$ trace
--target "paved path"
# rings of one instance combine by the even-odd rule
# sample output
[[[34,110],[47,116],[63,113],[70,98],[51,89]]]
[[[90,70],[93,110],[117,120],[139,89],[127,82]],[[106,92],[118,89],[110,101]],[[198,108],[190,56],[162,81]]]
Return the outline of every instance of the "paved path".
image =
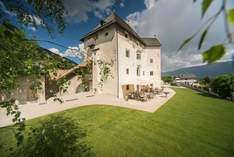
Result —
[[[19,105],[19,108],[21,112],[22,117],[25,117],[26,119],[30,119],[49,114],[57,112],[76,107],[90,105],[98,104],[103,105],[108,105],[124,107],[139,110],[150,112],[154,112],[160,107],[164,104],[174,95],[175,95],[175,91],[169,88],[165,88],[164,90],[169,92],[168,96],[162,95],[158,95],[154,97],[155,98],[145,102],[136,101],[132,100],[126,101],[122,99],[119,99],[114,96],[108,94],[92,95],[90,92],[78,94],[70,96],[66,96],[66,100],[65,98],[63,104],[61,104],[52,100],[47,101],[47,104],[31,104]],[[11,119],[13,118],[9,116],[7,118],[5,109],[0,109],[0,127],[6,126],[12,124]]]

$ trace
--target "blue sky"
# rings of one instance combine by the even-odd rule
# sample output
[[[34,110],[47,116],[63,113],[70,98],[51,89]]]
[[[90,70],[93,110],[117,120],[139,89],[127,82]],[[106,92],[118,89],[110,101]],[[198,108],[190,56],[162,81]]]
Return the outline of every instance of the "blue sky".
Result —
[[[71,22],[65,18],[67,25],[64,34],[55,33],[56,35],[54,39],[50,37],[45,29],[41,27],[37,30],[36,31],[31,29],[26,28],[23,30],[25,30],[27,34],[31,34],[37,37],[37,39],[50,40],[68,47],[69,46],[73,47],[77,46],[83,42],[80,42],[81,37],[90,31],[99,24],[101,18],[94,15],[95,14],[91,11],[87,12],[88,18],[86,21],[75,22]],[[140,11],[146,8],[145,4],[144,6],[144,1],[139,0],[136,4],[136,0],[127,0],[129,1],[117,0],[119,1],[114,1],[114,5],[109,7],[112,11],[110,12],[116,12],[120,17],[124,19],[126,16],[133,12]],[[54,48],[58,49],[61,53],[65,53],[66,49],[55,45],[44,42],[40,42],[40,45],[45,48],[50,49],[50,48]],[[77,62],[78,63],[82,61],[76,57],[72,57],[66,56],[69,58]],[[104,19],[105,18],[111,13],[107,13],[105,11],[102,15]]]
[[[45,29],[41,27],[37,30],[32,27],[24,28],[29,37],[32,35],[37,37],[37,39],[50,40],[65,46],[79,49],[82,43],[79,41],[81,37],[93,29],[97,25],[99,24],[100,19],[105,18],[114,11],[116,13],[133,27],[140,36],[149,37],[156,35],[163,45],[161,53],[162,55],[162,71],[169,71],[188,66],[193,66],[202,64],[202,57],[201,53],[212,45],[222,43],[226,38],[224,30],[223,18],[221,15],[210,31],[207,37],[207,40],[204,45],[204,48],[201,52],[196,50],[199,38],[195,39],[178,54],[175,52],[179,46],[185,39],[193,34],[206,19],[216,13],[220,6],[220,0],[214,0],[214,1],[209,9],[205,18],[201,21],[201,0],[194,4],[191,0],[113,0],[64,0],[65,9],[66,9],[68,13],[64,17],[66,21],[67,25],[63,35],[55,33],[55,38],[51,38]],[[64,54],[65,53],[67,57],[77,62],[78,63],[82,61],[75,57],[69,57],[70,53],[67,53],[66,49],[45,42],[41,42],[40,45],[45,48],[52,50],[56,53]],[[229,60],[231,59],[234,51],[233,45],[228,47],[228,52],[222,61]],[[234,8],[234,0],[228,0],[228,8]],[[231,26],[232,32],[234,27]]]

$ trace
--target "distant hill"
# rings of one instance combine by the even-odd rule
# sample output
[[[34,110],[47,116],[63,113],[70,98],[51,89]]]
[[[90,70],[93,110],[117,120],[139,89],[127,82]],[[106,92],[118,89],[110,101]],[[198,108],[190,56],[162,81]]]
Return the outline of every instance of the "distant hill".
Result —
[[[195,74],[198,78],[202,78],[208,76],[210,77],[218,75],[234,73],[234,69],[232,60],[227,62],[219,62],[209,65],[196,66],[192,67],[183,68],[178,70],[167,72],[162,72],[163,77],[164,76],[167,75],[176,76],[174,75],[185,74]]]

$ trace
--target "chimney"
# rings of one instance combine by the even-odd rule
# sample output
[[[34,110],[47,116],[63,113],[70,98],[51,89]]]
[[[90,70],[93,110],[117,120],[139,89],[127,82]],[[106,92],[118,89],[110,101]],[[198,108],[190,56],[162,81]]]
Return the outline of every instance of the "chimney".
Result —
[[[100,20],[100,24],[102,25],[106,22],[104,20]]]

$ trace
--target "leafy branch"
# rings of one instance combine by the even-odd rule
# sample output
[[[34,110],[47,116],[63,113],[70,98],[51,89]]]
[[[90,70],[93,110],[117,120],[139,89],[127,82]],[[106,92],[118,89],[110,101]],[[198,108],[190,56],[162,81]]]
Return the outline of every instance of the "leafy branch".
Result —
[[[233,8],[228,10],[226,6],[227,4],[226,0],[223,0],[220,8],[217,12],[216,14],[215,14],[202,24],[200,28],[191,36],[184,41],[180,46],[177,51],[178,52],[186,45],[204,29],[204,30],[200,38],[198,46],[198,50],[200,50],[202,48],[203,44],[206,39],[208,33],[211,27],[217,19],[221,14],[222,13],[224,14],[224,18],[225,30],[229,45],[230,44],[234,44],[233,34],[230,29],[229,24],[234,24],[234,10]],[[226,53],[225,43],[220,43],[222,44],[214,45],[208,50],[204,52],[203,53],[203,62],[209,61],[208,62],[208,64],[211,64],[222,58]],[[202,18],[205,16],[208,9],[214,0],[203,0],[202,5]],[[193,0],[193,2],[196,2],[198,0]],[[205,30],[204,28],[205,26]]]

